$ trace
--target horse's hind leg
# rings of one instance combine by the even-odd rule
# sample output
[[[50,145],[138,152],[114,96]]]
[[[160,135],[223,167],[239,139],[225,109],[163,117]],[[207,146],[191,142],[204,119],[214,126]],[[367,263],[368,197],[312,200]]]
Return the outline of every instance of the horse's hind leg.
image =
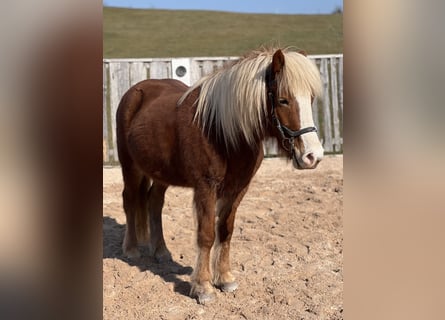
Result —
[[[151,256],[155,257],[158,262],[161,262],[171,260],[171,255],[166,246],[163,234],[162,219],[162,210],[164,203],[165,193],[168,186],[155,182],[154,181],[148,193],[148,209],[149,215],[150,235],[149,250]]]
[[[242,192],[235,196],[223,197],[217,201],[217,209],[216,240],[213,249],[213,284],[217,287],[226,292],[231,292],[237,289],[238,285],[231,271],[230,258],[230,243],[232,236],[234,227],[234,223],[236,211],[247,189],[246,187]]]
[[[133,168],[128,168],[123,166],[122,168],[124,181],[123,200],[123,205],[126,217],[126,229],[123,244],[123,251],[126,256],[130,258],[136,258],[140,257],[140,253],[137,247],[138,242],[145,242],[148,238],[147,213],[144,209],[148,181],[146,179],[140,172]]]

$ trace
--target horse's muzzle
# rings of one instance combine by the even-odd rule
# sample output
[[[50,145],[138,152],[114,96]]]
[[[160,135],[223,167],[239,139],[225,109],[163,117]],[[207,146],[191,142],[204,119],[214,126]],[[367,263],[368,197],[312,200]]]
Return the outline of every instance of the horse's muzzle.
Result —
[[[305,169],[315,169],[320,161],[321,161],[323,157],[323,153],[309,152],[304,153],[301,157],[298,157],[297,153],[293,150],[292,155],[292,161],[295,168],[300,170]]]

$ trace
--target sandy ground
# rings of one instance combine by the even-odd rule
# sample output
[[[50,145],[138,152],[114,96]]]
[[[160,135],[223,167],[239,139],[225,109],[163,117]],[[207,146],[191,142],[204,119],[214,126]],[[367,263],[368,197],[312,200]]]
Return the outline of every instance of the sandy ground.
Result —
[[[188,296],[190,288],[189,280],[195,260],[194,220],[192,206],[192,190],[174,187],[168,188],[163,215],[165,239],[175,261],[159,265],[149,257],[144,257],[137,261],[131,261],[123,257],[121,247],[125,226],[125,218],[121,201],[122,181],[120,168],[103,168],[103,307],[104,319],[316,319],[343,319],[343,266],[342,262],[343,232],[342,212],[343,208],[343,156],[326,156],[316,170],[302,171],[294,170],[291,164],[278,158],[264,160],[237,212],[231,254],[233,271],[239,283],[239,289],[233,293],[225,293],[218,291],[216,301],[203,306]]]

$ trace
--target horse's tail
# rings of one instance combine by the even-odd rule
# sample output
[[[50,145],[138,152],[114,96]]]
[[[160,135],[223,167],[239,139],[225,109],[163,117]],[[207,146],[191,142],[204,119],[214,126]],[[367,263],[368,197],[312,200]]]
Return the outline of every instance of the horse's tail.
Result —
[[[130,126],[131,122],[133,118],[142,106],[143,98],[143,92],[140,88],[136,87],[132,87],[125,93],[120,102],[117,110],[116,119],[117,138],[119,139],[119,137],[124,138]]]
[[[137,87],[132,87],[122,97],[117,109],[116,116],[116,131],[117,145],[119,160],[122,166],[127,166],[131,161],[127,146],[127,138],[129,130],[130,129],[132,120],[137,113],[140,109],[142,105],[143,101],[143,93],[141,89]]]
[[[128,141],[127,139],[132,120],[141,108],[143,103],[143,92],[140,87],[134,86],[127,91],[123,96],[119,104],[116,115],[116,130],[118,153],[119,159],[123,173],[124,183],[129,185],[130,192],[133,193],[130,197],[134,202],[131,209],[134,215],[135,227],[136,236],[139,244],[144,244],[148,243],[149,234],[148,236],[147,193],[152,181],[143,175],[141,171],[137,169],[128,149]]]

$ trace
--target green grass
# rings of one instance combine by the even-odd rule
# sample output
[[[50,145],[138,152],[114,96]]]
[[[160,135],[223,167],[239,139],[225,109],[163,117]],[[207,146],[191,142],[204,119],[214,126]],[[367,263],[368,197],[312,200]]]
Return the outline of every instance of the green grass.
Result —
[[[129,9],[104,7],[103,12],[103,51],[104,58],[178,57],[199,56],[237,56],[263,45],[294,46],[305,50],[310,54],[343,53],[342,14],[320,15],[286,15],[264,14],[246,14],[206,11],[180,11]]]

